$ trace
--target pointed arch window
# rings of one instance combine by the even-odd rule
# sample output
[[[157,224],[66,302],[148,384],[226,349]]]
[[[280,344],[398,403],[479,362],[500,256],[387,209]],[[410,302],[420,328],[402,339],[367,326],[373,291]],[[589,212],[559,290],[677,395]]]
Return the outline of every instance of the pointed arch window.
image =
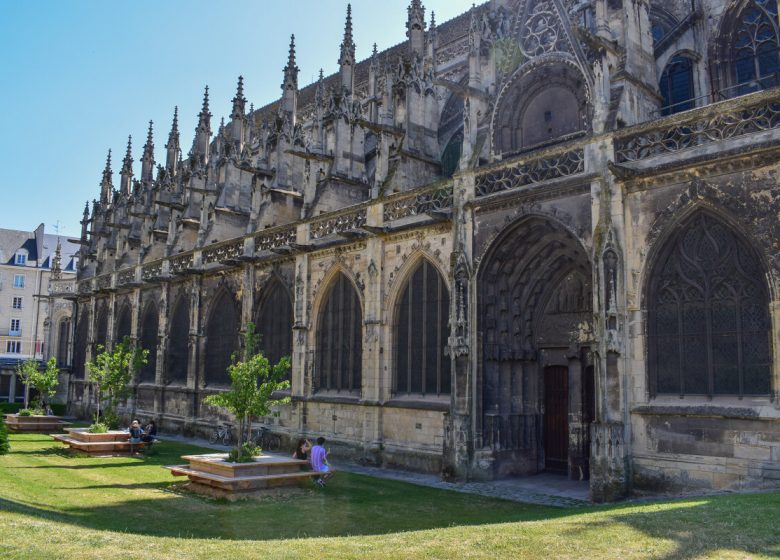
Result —
[[[264,291],[255,320],[257,333],[261,335],[261,347],[265,356],[273,366],[283,357],[292,355],[292,336],[293,314],[292,302],[289,293],[279,280],[273,280]]]
[[[140,370],[139,382],[154,382],[156,375],[156,368],[159,318],[157,306],[151,301],[145,308],[141,327],[141,348],[148,351],[147,360],[146,365]]]
[[[406,283],[396,311],[394,345],[395,369],[394,390],[396,394],[446,395],[450,393],[450,360],[445,351],[448,333],[449,293],[443,279],[434,266],[426,260],[422,260]]]
[[[68,345],[70,334],[70,318],[60,320],[59,324],[57,337],[57,349],[56,358],[58,367],[68,367]]]
[[[224,385],[230,384],[230,380],[227,369],[231,362],[232,355],[238,350],[239,316],[238,304],[232,294],[224,291],[212,302],[212,311],[209,318],[206,335],[205,362],[205,385],[219,384]]]
[[[167,383],[185,384],[187,380],[187,375],[189,355],[189,332],[190,328],[189,311],[190,313],[188,298],[180,295],[174,306],[170,321],[166,371],[166,379]]]
[[[105,305],[101,305],[98,309],[96,319],[94,335],[94,341],[96,346],[100,345],[105,348],[108,338],[108,313]]]
[[[662,115],[668,115],[688,110],[694,108],[694,98],[693,61],[687,56],[675,56],[668,63],[661,76],[659,87],[663,100]]]
[[[747,3],[736,15],[732,43],[727,47],[732,59],[732,78],[735,86],[733,94],[739,95],[772,87],[779,84],[778,73],[780,69],[780,48],[777,5],[776,0],[754,0]]]
[[[115,341],[120,342],[124,341],[125,337],[131,337],[132,313],[131,306],[127,303],[124,303],[120,310],[116,324],[116,334]]]
[[[77,322],[75,334],[72,369],[77,378],[83,379],[86,375],[85,370],[86,355],[88,340],[88,319],[85,311],[81,311],[77,318]]]
[[[652,271],[648,295],[648,354],[651,393],[685,395],[769,395],[771,388],[771,350],[768,290],[763,280],[765,276],[761,263],[751,246],[722,221],[704,212],[699,212],[685,222],[677,234],[666,243]]]
[[[321,390],[332,390],[360,395],[361,386],[362,356],[362,313],[358,296],[354,287],[347,277],[339,273],[332,283],[326,296],[323,309],[320,315],[317,337],[317,388]]]

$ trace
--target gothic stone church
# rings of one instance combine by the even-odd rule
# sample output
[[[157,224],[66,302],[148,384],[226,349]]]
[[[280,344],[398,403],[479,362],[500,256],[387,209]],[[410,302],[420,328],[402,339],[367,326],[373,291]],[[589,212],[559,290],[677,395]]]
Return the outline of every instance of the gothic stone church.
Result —
[[[125,414],[157,418],[164,430],[203,433],[221,414],[203,403],[204,397],[228,386],[227,367],[249,320],[257,325],[270,360],[291,355],[291,405],[263,422],[285,438],[325,435],[343,458],[479,480],[554,471],[589,483],[593,500],[613,500],[631,491],[767,487],[780,484],[780,164],[779,30],[777,0],[492,0],[442,24],[416,0],[407,7],[406,41],[356,61],[350,8],[343,31],[322,42],[339,52],[339,71],[301,88],[293,40],[283,72],[281,98],[261,108],[248,107],[240,77],[228,119],[214,126],[207,89],[191,148],[182,150],[179,126],[186,116],[174,114],[162,164],[156,166],[151,122],[136,177],[129,141],[115,189],[109,153],[98,199],[84,210],[69,398],[72,411],[86,413],[93,399],[83,368],[97,348],[128,336],[151,355],[135,380]]]

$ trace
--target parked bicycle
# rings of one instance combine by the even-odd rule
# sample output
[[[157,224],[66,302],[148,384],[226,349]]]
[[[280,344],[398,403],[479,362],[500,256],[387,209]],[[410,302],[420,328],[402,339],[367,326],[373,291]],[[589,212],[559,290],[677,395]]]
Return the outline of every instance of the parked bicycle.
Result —
[[[269,429],[262,425],[261,427],[251,432],[250,441],[255,445],[266,451],[274,452],[279,450],[281,446],[281,438],[277,435],[273,434]]]
[[[233,438],[232,431],[230,425],[225,424],[215,426],[208,440],[210,444],[214,444],[220,442],[224,445],[228,446],[232,444]]]

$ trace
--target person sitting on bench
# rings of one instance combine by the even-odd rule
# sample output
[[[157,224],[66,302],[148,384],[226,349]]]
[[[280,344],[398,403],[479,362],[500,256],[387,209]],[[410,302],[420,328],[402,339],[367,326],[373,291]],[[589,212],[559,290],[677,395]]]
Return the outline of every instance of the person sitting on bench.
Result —
[[[130,427],[128,431],[130,435],[129,442],[131,446],[131,453],[134,453],[134,445],[141,443],[144,432],[140,425],[139,420],[133,420]]]
[[[150,420],[143,430],[144,433],[141,437],[141,441],[148,443],[153,443],[156,439],[156,435],[157,431],[156,426],[154,420]]]
[[[324,447],[325,439],[323,436],[316,439],[316,445],[311,448],[310,457],[310,462],[313,470],[322,474],[315,482],[321,487],[324,487],[326,482],[332,477],[335,472],[333,468],[328,464],[327,457],[328,453]]]

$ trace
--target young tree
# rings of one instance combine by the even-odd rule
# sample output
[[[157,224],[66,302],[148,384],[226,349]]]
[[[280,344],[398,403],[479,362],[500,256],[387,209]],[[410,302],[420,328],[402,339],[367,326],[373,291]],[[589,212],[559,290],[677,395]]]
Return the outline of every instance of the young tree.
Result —
[[[100,422],[102,400],[106,401],[103,411],[104,416],[113,409],[115,404],[128,396],[130,392],[130,383],[135,372],[147,363],[148,350],[132,347],[130,340],[126,337],[121,343],[117,344],[111,352],[107,351],[99,344],[97,348],[98,355],[94,359],[86,364],[89,375],[89,381],[96,387],[97,407],[95,420],[96,424]]]
[[[32,386],[37,390],[38,394],[40,408],[46,409],[50,399],[56,394],[57,387],[59,383],[59,375],[60,371],[56,364],[56,358],[51,358],[47,363],[45,369],[41,370],[37,368],[30,376],[29,381]]]
[[[247,326],[244,341],[244,360],[231,364],[227,369],[232,382],[231,389],[225,392],[208,396],[205,400],[206,404],[224,408],[234,414],[239,422],[236,446],[236,457],[241,457],[245,431],[252,416],[265,416],[270,414],[272,407],[290,403],[290,397],[274,398],[273,393],[290,388],[290,381],[283,379],[291,366],[289,357],[284,357],[273,367],[259,349],[259,336],[255,334],[254,324],[250,322]]]
[[[19,378],[25,386],[24,397],[24,408],[27,409],[29,405],[29,389],[33,376],[38,372],[39,366],[37,361],[33,359],[28,359],[17,364],[16,372]]]

